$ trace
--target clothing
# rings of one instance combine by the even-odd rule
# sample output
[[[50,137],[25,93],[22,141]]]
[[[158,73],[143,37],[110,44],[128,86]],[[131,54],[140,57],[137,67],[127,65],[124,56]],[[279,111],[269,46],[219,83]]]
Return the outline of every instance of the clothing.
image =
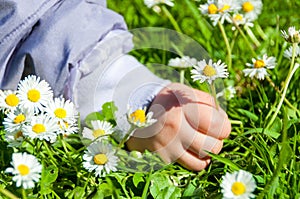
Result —
[[[127,110],[127,103],[135,109],[149,104],[153,98],[169,81],[161,79],[153,74],[133,57],[126,54],[133,48],[132,36],[128,31],[122,16],[106,8],[106,1],[100,0],[0,0],[0,85],[1,89],[15,89],[20,79],[27,74],[35,74],[48,82],[52,88],[55,96],[63,96],[72,100],[75,104],[83,119],[88,114],[94,111],[101,111],[102,104],[109,101],[114,101],[118,109],[116,118],[121,125],[126,126],[124,117]]]

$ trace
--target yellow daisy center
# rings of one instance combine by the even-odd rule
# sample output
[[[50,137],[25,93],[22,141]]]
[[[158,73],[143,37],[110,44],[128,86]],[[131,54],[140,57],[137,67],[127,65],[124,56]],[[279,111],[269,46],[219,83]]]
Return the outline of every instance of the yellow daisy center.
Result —
[[[226,4],[219,10],[221,13],[222,13],[230,9],[230,6]]]
[[[12,107],[17,106],[19,102],[19,98],[14,94],[9,94],[11,95],[8,95],[5,99],[6,104]]]
[[[26,118],[25,119],[25,115],[21,114],[20,114],[14,118],[14,123],[17,124],[24,122]]]
[[[211,14],[216,14],[218,10],[217,6],[214,4],[210,4],[208,7],[208,13]]]
[[[107,156],[104,154],[98,154],[96,155],[95,155],[93,159],[95,164],[100,165],[104,165],[108,160]]]
[[[138,109],[140,110],[137,110],[130,114],[131,121],[132,120],[135,122],[145,123],[146,121],[146,114],[144,110]]]
[[[243,20],[243,16],[239,14],[237,14],[234,16],[234,20],[237,21],[242,21]]]
[[[254,8],[253,4],[252,3],[247,1],[248,2],[245,2],[242,6],[243,11],[246,12],[251,12]]]
[[[28,174],[29,174],[30,170],[30,169],[27,165],[21,164],[17,167],[17,168],[19,172],[22,176],[24,176]]]
[[[233,193],[233,194],[237,195],[241,195],[245,193],[246,192],[246,188],[244,184],[240,182],[236,182],[232,184],[231,190]]]
[[[33,132],[36,132],[34,133],[39,134],[45,132],[46,130],[45,126],[42,124],[35,124],[32,128]]]
[[[67,115],[67,113],[65,109],[61,108],[57,108],[54,112],[54,113],[57,118],[61,118],[61,119],[66,117]]]
[[[105,135],[105,131],[102,129],[97,129],[93,131],[92,135],[96,138],[98,138],[100,136]]]
[[[14,136],[14,138],[15,140],[21,137],[23,137],[23,135],[22,131],[18,131]]]
[[[32,102],[38,102],[40,98],[40,92],[39,91],[35,89],[32,89],[28,91],[27,94],[28,99]]]
[[[212,76],[216,75],[216,71],[215,68],[209,65],[206,65],[203,70],[203,74],[208,77],[212,77]]]
[[[262,68],[266,65],[265,64],[263,60],[256,60],[256,62],[254,64],[254,68]]]

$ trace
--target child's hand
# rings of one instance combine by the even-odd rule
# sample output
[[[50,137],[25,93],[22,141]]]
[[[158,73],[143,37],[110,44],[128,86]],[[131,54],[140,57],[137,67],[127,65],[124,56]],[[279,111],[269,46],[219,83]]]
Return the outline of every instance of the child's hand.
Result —
[[[181,84],[173,83],[162,90],[156,97],[152,103],[149,110],[153,112],[155,117],[158,121],[153,125],[143,129],[137,130],[131,138],[127,141],[127,145],[130,150],[137,150],[142,151],[146,149],[158,153],[168,163],[175,161],[187,168],[193,170],[198,171],[205,168],[210,162],[210,158],[205,151],[209,151],[216,154],[221,151],[223,144],[223,139],[229,136],[231,129],[231,125],[225,112],[220,108],[217,110],[212,96],[206,93]]]

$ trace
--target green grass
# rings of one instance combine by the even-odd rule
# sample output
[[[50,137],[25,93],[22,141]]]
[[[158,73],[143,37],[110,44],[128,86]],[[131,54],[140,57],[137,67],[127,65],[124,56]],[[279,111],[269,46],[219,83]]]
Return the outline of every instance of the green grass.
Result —
[[[226,173],[241,169],[251,172],[256,180],[257,186],[255,192],[256,198],[264,198],[269,199],[278,198],[300,198],[300,120],[299,116],[300,92],[298,78],[300,74],[299,69],[295,72],[287,88],[286,99],[289,103],[284,101],[273,123],[269,122],[275,113],[282,95],[277,90],[282,90],[288,74],[291,61],[283,57],[283,53],[290,45],[281,36],[280,30],[293,26],[299,29],[299,17],[300,1],[285,0],[279,1],[263,0],[263,11],[251,29],[260,46],[256,46],[244,29],[250,47],[240,33],[231,31],[231,25],[225,23],[224,27],[231,47],[232,65],[229,69],[230,77],[223,82],[225,86],[233,85],[237,91],[235,97],[227,101],[221,102],[232,122],[232,131],[229,138],[225,140],[222,152],[218,155],[212,155],[212,163],[205,170],[198,172],[192,172],[176,164],[162,165],[159,158],[148,152],[141,158],[134,152],[128,153],[120,151],[120,155],[124,161],[120,171],[112,173],[102,178],[96,178],[81,166],[82,153],[85,148],[78,136],[73,136],[66,140],[67,149],[63,147],[62,142],[49,146],[53,157],[52,161],[42,142],[39,146],[41,150],[39,154],[34,149],[24,145],[21,151],[33,151],[42,161],[44,168],[42,180],[36,188],[27,192],[28,198],[155,198],[210,198],[214,199],[222,198],[220,184],[222,176]],[[177,0],[174,7],[166,7],[177,23],[172,23],[165,13],[158,14],[147,8],[141,0],[127,1],[109,0],[108,7],[124,16],[126,22],[130,30],[143,27],[160,27],[172,29],[179,28],[181,32],[201,44],[211,58],[216,61],[220,59],[228,64],[226,45],[219,28],[212,26],[210,20],[200,13],[197,6],[205,1]],[[156,49],[141,49],[130,52],[139,60],[155,73],[165,78],[174,78],[174,69],[167,68],[157,69],[156,64],[166,65],[169,59],[175,56],[174,53]],[[270,70],[270,79],[275,86],[265,79],[261,81],[245,77],[242,71],[255,55],[259,56],[265,54],[276,57],[277,61],[276,69]],[[5,191],[11,191],[14,195],[22,197],[21,189],[16,189],[11,177],[3,171],[8,167],[13,149],[8,147],[4,139],[5,132],[1,130],[0,149],[0,198],[9,198]],[[187,71],[185,76],[187,82],[192,86],[207,91],[207,87],[192,82]]]

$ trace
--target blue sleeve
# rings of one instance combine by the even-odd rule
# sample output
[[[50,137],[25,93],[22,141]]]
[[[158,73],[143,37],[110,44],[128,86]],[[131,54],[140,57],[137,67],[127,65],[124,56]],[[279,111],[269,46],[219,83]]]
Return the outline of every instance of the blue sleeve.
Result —
[[[168,81],[161,79],[154,75],[134,58],[126,54],[133,48],[132,36],[128,31],[123,17],[108,9],[104,0],[0,0],[0,60],[1,66],[0,71],[1,89],[15,89],[24,72],[30,74],[35,74],[48,81],[56,96],[62,95],[73,100],[83,118],[92,111],[100,111],[101,105],[108,101],[115,101],[119,108],[118,118],[125,115],[127,103],[136,108],[148,105],[156,94]]]

